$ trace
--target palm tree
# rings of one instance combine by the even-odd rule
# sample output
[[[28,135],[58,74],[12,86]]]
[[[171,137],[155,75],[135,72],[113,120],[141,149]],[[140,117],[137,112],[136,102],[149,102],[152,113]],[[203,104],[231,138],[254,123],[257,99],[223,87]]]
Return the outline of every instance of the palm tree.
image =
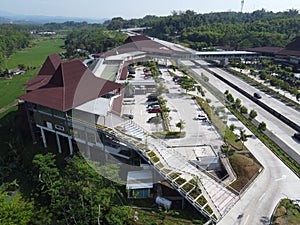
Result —
[[[185,125],[185,123],[181,118],[180,120],[176,125],[176,127],[180,129],[180,134]]]
[[[243,128],[243,131],[241,128],[239,137],[235,140],[236,142],[241,141],[242,145],[242,151],[244,147],[244,142],[246,142],[250,136],[251,137],[253,136],[251,135],[246,134],[246,132]]]

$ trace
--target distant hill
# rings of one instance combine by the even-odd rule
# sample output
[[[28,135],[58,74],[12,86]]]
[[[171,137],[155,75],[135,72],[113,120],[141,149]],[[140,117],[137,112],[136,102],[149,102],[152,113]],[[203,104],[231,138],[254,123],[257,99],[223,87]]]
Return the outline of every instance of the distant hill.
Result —
[[[3,11],[0,10],[0,24],[6,23],[23,24],[35,24],[56,23],[62,23],[68,21],[80,22],[95,23],[102,23],[107,20],[109,19],[105,18],[88,18],[72,17],[54,16],[50,16],[30,15],[20,15],[7,12]]]
[[[6,23],[4,24],[9,23],[12,21],[10,19],[2,17],[0,17],[0,24],[3,24]]]

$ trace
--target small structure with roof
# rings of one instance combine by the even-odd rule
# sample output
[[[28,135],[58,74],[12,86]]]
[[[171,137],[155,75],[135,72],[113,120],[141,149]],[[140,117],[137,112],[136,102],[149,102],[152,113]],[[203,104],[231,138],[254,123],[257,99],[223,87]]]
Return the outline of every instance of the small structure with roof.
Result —
[[[127,177],[127,181],[126,188],[128,191],[128,198],[149,198],[150,196],[151,190],[153,187],[153,177],[152,170],[148,169],[143,169],[145,170],[135,171],[129,171]]]

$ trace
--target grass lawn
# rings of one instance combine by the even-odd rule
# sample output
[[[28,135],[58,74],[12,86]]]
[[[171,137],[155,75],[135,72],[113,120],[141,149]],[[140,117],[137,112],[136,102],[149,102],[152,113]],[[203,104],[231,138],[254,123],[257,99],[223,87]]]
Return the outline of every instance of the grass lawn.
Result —
[[[41,65],[49,54],[61,52],[62,48],[63,40],[59,39],[52,39],[50,40],[44,40],[36,43],[34,47],[26,49],[16,53],[10,57],[7,63],[7,68],[16,68],[18,64],[24,64],[28,66],[36,67],[36,69],[30,70],[25,73],[26,74],[16,76],[12,79],[0,80],[0,108],[1,108],[15,101],[17,97],[25,93],[24,89],[25,85],[24,84],[29,80],[33,78],[37,74],[39,70]]]
[[[16,100],[16,98],[24,94],[25,94],[24,87],[25,89],[25,83],[29,80],[33,78],[38,72],[40,70],[36,69],[35,70],[31,70],[29,71],[25,74],[17,76],[12,79],[0,80],[0,97],[1,95],[0,102],[0,108],[1,108],[7,105]]]
[[[189,207],[182,211],[178,211],[160,212],[156,209],[154,209],[147,211],[148,210],[134,209],[134,210],[138,212],[138,216],[139,220],[134,224],[141,225],[156,225],[160,224],[167,225],[172,225],[176,224],[181,225],[204,224],[207,222],[201,215],[189,206]]]
[[[298,206],[293,205],[291,201],[291,200],[286,199],[282,199],[275,211],[273,216],[273,220],[271,224],[274,225],[278,224],[295,225],[300,224],[300,212],[298,208]]]

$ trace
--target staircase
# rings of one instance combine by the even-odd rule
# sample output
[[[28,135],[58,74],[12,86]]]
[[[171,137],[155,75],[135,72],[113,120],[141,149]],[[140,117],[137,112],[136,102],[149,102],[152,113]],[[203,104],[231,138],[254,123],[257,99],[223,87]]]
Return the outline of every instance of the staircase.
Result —
[[[190,161],[182,155],[171,148],[162,140],[147,134],[147,132],[136,124],[131,121],[127,121],[114,129],[116,131],[115,135],[122,139],[130,138],[135,140],[134,142],[137,147],[141,146],[145,147],[144,152],[142,149],[143,156],[147,158],[153,165],[156,170],[164,177],[168,180],[171,185],[193,205],[199,211],[216,221],[223,217],[238,200],[240,196],[238,196],[226,188],[224,184],[216,181],[205,173],[188,162]],[[198,188],[200,195],[196,196],[189,195]],[[195,184],[195,177],[197,177],[196,182],[198,184]],[[191,189],[187,190],[187,187],[192,187]]]

